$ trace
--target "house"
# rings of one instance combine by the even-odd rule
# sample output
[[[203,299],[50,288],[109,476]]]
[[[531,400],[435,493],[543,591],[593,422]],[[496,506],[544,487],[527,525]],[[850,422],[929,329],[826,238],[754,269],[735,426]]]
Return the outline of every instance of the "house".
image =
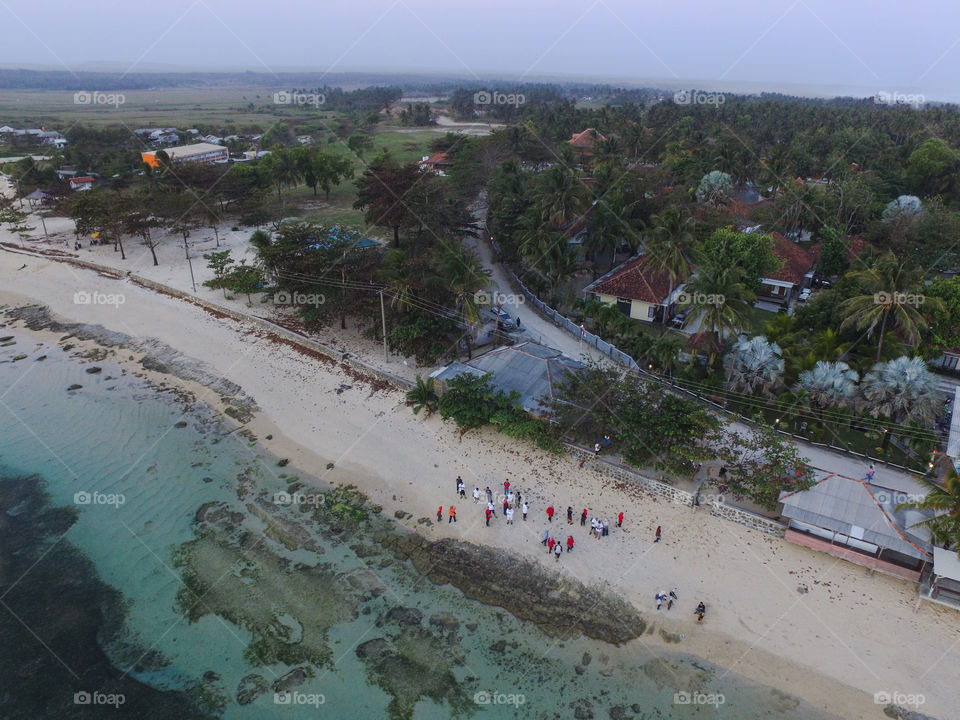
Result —
[[[454,362],[430,374],[439,383],[441,393],[445,388],[446,381],[465,373],[480,376],[491,372],[493,386],[508,393],[515,390],[520,396],[519,403],[528,412],[535,415],[544,415],[544,406],[556,398],[558,385],[570,374],[584,368],[583,363],[566,356],[560,351],[528,340],[513,346],[504,346],[479,355],[464,363]]]
[[[923,485],[908,478],[899,478],[897,488],[885,488],[865,480],[857,480],[827,472],[809,490],[781,493],[782,515],[790,521],[784,539],[888,574],[919,582],[925,565],[933,560],[933,548],[929,531],[926,526],[917,524],[930,517],[929,512],[897,508],[911,497],[921,497],[927,493]]]
[[[577,133],[573,134],[567,142],[573,149],[578,161],[582,163],[593,155],[597,141],[606,140],[605,136],[599,133],[594,128],[589,128]]]
[[[84,191],[92,189],[95,182],[95,178],[91,176],[82,176],[78,177],[73,177],[68,180],[69,186],[72,191]]]
[[[228,148],[208,143],[198,143],[184,146],[170,148],[165,151],[172,164],[191,162],[205,162],[209,163],[220,162],[225,162],[229,161]],[[160,166],[155,151],[141,153],[142,161],[152,167]]]
[[[934,546],[933,551],[934,560],[932,570],[922,578],[920,596],[925,599],[954,607],[960,607],[960,561],[957,551]]]
[[[54,196],[39,189],[37,189],[25,196],[32,210],[39,207],[47,207],[53,204],[55,200]]]
[[[615,306],[627,317],[652,323],[664,321],[672,316],[678,296],[682,290],[683,282],[671,289],[670,277],[666,272],[651,270],[651,256],[641,255],[629,260],[584,288],[584,296]]]
[[[424,156],[418,164],[421,171],[428,171],[433,172],[439,175],[444,175],[446,170],[452,167],[453,164],[448,153],[443,152],[428,156]]]
[[[780,304],[788,303],[799,290],[810,286],[813,278],[813,270],[816,263],[815,256],[781,234],[775,232],[770,235],[774,242],[773,253],[782,263],[780,268],[761,280],[761,294]]]
[[[314,141],[312,137],[308,135],[301,135],[296,138],[299,144],[304,146],[309,145],[313,145]]]

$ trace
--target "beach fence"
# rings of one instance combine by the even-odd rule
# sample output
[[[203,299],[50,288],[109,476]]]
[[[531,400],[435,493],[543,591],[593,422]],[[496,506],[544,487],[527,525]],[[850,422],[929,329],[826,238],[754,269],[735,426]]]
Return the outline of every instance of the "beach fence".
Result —
[[[596,470],[621,482],[642,488],[647,491],[681,505],[693,507],[695,494],[664,482],[647,477],[636,471],[623,465],[601,457],[596,457],[592,451],[565,441],[564,446],[573,457],[579,458]],[[746,526],[774,537],[784,538],[787,528],[785,524],[739,507],[715,500],[710,503],[711,515]]]
[[[584,343],[596,349],[614,362],[629,369],[639,370],[639,366],[633,358],[598,336],[588,331],[542,301],[535,295],[511,272],[511,278],[516,284],[528,303],[536,307],[542,315],[549,319],[558,327],[569,333]]]

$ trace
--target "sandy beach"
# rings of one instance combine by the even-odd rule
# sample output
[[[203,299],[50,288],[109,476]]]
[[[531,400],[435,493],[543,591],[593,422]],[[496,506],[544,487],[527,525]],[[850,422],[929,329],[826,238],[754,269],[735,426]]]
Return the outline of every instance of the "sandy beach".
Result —
[[[354,483],[390,516],[399,509],[412,515],[402,523],[432,538],[451,537],[524,554],[591,585],[598,584],[620,594],[647,615],[654,629],[642,638],[609,652],[615,661],[656,654],[675,633],[685,637],[668,647],[704,657],[846,718],[882,718],[882,706],[874,703],[874,693],[921,694],[926,701],[918,711],[943,719],[955,717],[955,688],[960,677],[956,611],[927,603],[917,606],[915,586],[711,516],[706,508],[696,512],[632,488],[618,487],[606,476],[568,457],[554,457],[490,431],[468,433],[461,441],[453,425],[412,415],[399,390],[378,390],[337,365],[319,361],[272,341],[254,327],[215,317],[197,306],[59,262],[0,250],[0,305],[44,304],[62,322],[97,325],[138,338],[156,339],[243,388],[261,409],[248,426],[272,453],[290,459],[290,464],[329,483]],[[507,526],[499,516],[486,528],[481,505],[473,505],[472,488],[500,490],[505,479],[530,503],[530,519]],[[161,248],[161,267],[153,268],[144,247],[129,246],[127,270],[183,288],[185,263],[166,262],[179,252],[172,243]],[[610,536],[596,541],[578,523],[566,525],[566,506],[611,520],[624,511],[624,528],[611,527]],[[575,536],[575,550],[555,562],[540,544],[544,529],[552,526],[557,537]],[[123,304],[76,304],[73,298],[78,290],[124,296]],[[459,522],[427,525],[417,522],[454,503]],[[681,601],[671,610],[655,610],[654,594],[676,588]],[[260,305],[247,309],[245,299],[224,302],[221,293],[203,289],[200,296],[264,316]],[[389,371],[412,378],[417,369],[393,357]],[[201,400],[217,406],[221,399],[207,388],[187,387]],[[701,599],[709,607],[704,625],[697,625],[691,612]],[[248,231],[220,238],[227,246],[243,248]],[[454,488],[457,474],[466,481],[468,498],[458,501]],[[96,262],[113,248],[95,248],[78,256]],[[376,344],[349,346],[359,357],[376,352]],[[195,258],[212,247],[212,233],[194,249]],[[122,351],[115,358],[135,365],[138,353]],[[558,511],[550,525],[545,509],[550,504]],[[656,526],[663,527],[663,542],[653,543]],[[45,340],[56,341],[54,333],[36,333]],[[194,260],[196,272],[206,261]]]

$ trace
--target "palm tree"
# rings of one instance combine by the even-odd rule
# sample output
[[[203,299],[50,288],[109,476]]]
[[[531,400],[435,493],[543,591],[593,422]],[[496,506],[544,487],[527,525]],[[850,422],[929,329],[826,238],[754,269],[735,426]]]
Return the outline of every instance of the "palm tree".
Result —
[[[893,253],[887,253],[879,258],[869,269],[849,273],[850,277],[859,282],[864,292],[845,301],[841,307],[848,315],[841,325],[841,330],[853,323],[860,330],[865,329],[868,338],[879,325],[876,361],[881,361],[884,338],[888,328],[898,331],[908,342],[914,344],[921,338],[921,331],[927,324],[924,314],[919,309],[922,303],[927,314],[942,309],[943,305],[939,298],[925,297],[916,291],[921,286],[922,272],[919,268],[910,268],[904,263],[899,262]]]
[[[692,216],[685,215],[678,210],[668,210],[651,218],[652,229],[650,239],[646,244],[644,251],[652,271],[667,273],[669,280],[669,297],[677,284],[686,280],[689,276],[692,268],[691,257],[693,257],[697,242],[695,231],[696,222]],[[670,314],[664,311],[662,321],[664,331]]]
[[[737,266],[715,268],[708,265],[701,267],[685,286],[681,307],[688,310],[688,323],[699,326],[699,334],[708,333],[712,336],[709,365],[712,364],[726,335],[737,335],[748,323],[749,312],[755,296],[742,281],[742,269]]]
[[[865,375],[861,384],[861,390],[865,406],[873,417],[887,417],[897,422],[914,420],[927,423],[932,421],[939,405],[937,382],[920,357],[908,358],[904,356],[887,362],[875,364],[871,371]]]
[[[661,335],[647,350],[643,357],[647,364],[660,371],[671,375],[679,354],[685,344],[685,340],[675,333]]]
[[[777,344],[770,344],[764,336],[756,336],[749,339],[740,339],[733,347],[732,351],[726,358],[728,389],[735,391],[743,391],[749,394],[760,392],[768,396],[772,396],[772,390],[781,384],[784,366],[781,349]]]
[[[796,391],[802,393],[807,405],[818,410],[822,418],[822,410],[829,408],[851,408],[856,404],[859,375],[844,362],[834,362],[818,361],[813,369],[800,373]]]
[[[478,293],[486,288],[489,280],[490,270],[484,268],[482,261],[475,253],[459,245],[448,249],[439,262],[438,273],[447,290],[453,294],[455,305],[464,323],[467,327],[466,340],[468,359],[472,358],[472,350],[471,337],[475,327],[480,319],[480,303],[478,299]]]
[[[552,227],[558,228],[562,226],[569,220],[577,216],[584,209],[584,187],[576,177],[573,171],[561,164],[557,164],[542,174],[540,184],[535,195],[535,202],[540,212],[541,219]]]
[[[928,527],[935,541],[949,549],[960,549],[960,477],[950,462],[943,485],[925,479],[921,481],[929,488],[926,496],[921,499],[901,504],[897,509],[905,508],[935,512],[934,516],[917,523]]]
[[[406,404],[412,408],[414,414],[418,414],[421,410],[425,411],[427,418],[434,413],[437,409],[439,399],[435,389],[434,378],[428,377],[426,381],[418,374],[416,377],[416,386],[406,393]]]

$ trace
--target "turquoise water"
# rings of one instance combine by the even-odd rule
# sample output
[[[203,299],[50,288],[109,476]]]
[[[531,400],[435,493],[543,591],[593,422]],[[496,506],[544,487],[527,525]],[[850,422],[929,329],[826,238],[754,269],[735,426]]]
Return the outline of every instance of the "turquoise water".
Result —
[[[185,398],[167,387],[154,387],[110,361],[73,357],[70,351],[1,329],[14,340],[0,343],[0,534],[0,630],[6,658],[0,662],[0,717],[247,718],[446,718],[450,717],[821,718],[824,714],[692,657],[619,650],[588,639],[560,642],[501,610],[466,599],[454,588],[435,586],[375,543],[374,532],[390,525],[342,490],[338,493],[285,469],[242,434],[223,424],[200,399]],[[277,505],[274,494],[290,490],[307,496],[300,506]],[[120,711],[107,703],[119,693],[125,695]],[[77,693],[90,693],[91,704],[75,704]],[[700,703],[684,704],[679,690]]]

